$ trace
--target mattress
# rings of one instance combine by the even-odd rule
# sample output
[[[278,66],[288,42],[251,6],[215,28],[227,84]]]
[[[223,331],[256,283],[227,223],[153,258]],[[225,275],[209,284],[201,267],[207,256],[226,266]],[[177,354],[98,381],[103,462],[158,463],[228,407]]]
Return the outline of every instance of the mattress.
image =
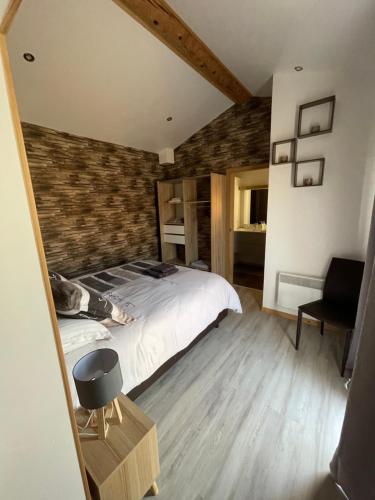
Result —
[[[132,324],[120,325],[110,328],[113,339],[97,341],[65,355],[67,369],[74,407],[78,407],[79,403],[72,376],[72,370],[76,362],[87,353],[100,348],[111,348],[118,352],[124,383],[122,392],[126,394],[147,379],[170,358],[190,344],[208,325],[214,321],[222,310],[230,309],[238,313],[242,312],[240,300],[234,288],[223,278],[215,274],[183,267],[179,267],[177,273],[162,279],[155,279],[140,272],[141,267],[126,273],[134,273],[134,279],[128,274],[129,281],[103,294],[119,305],[136,318]],[[105,271],[111,274],[111,268]]]

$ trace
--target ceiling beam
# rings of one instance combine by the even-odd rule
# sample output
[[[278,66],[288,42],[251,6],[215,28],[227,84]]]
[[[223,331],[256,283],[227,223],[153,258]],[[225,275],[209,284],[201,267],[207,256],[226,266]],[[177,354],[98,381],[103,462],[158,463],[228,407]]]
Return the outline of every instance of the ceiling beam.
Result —
[[[174,11],[164,0],[114,0],[115,3],[141,24],[219,90],[235,103],[245,103],[251,98],[251,94],[248,90],[226,67],[205,44]]]
[[[0,33],[2,33],[6,34],[8,31],[15,15],[20,5],[22,0],[8,0],[8,4],[0,23]]]

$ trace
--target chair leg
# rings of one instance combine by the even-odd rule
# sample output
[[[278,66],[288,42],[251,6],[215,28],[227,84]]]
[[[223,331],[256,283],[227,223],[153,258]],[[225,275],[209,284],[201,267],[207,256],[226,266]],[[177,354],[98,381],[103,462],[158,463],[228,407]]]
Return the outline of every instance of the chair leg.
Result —
[[[320,324],[320,333],[322,337],[324,334],[324,321],[321,321]]]
[[[352,334],[352,330],[348,330],[346,333],[344,348],[342,361],[341,372],[341,377],[343,377],[345,373],[345,369],[351,343]]]
[[[301,333],[302,323],[302,316],[303,314],[301,310],[299,308],[298,312],[297,327],[296,334],[296,338],[295,349],[298,350],[299,346]]]

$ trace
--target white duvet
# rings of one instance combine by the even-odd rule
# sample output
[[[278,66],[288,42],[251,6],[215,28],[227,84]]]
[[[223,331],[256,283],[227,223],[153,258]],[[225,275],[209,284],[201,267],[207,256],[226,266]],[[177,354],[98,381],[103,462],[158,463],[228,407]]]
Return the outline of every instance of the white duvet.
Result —
[[[127,312],[136,317],[136,321],[128,325],[123,325],[110,328],[113,338],[109,340],[96,341],[65,355],[74,407],[79,405],[72,375],[72,368],[81,357],[92,350],[108,347],[118,352],[124,382],[122,393],[127,393],[151,376],[161,365],[178,352],[186,347],[212,322],[222,310],[227,308],[239,313],[242,312],[239,298],[233,287],[223,278],[213,273],[206,272],[180,267],[178,273],[159,280],[147,276],[143,276],[123,286],[111,295],[111,299],[125,308]]]

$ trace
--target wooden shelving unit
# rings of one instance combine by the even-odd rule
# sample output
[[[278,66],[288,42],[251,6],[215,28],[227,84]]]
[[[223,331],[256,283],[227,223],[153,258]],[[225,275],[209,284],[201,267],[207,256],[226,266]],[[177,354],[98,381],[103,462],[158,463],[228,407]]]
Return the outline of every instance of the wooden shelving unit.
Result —
[[[188,201],[184,203],[191,204],[209,204],[212,202],[209,200],[197,200],[193,201]]]
[[[190,266],[195,261],[201,258],[199,254],[200,224],[202,217],[198,215],[198,210],[209,210],[210,224],[210,260],[209,264],[213,272],[225,276],[225,185],[226,187],[225,176],[214,173],[204,176],[166,180],[157,182],[162,261]],[[198,191],[202,182],[209,183],[208,189],[210,200],[205,191],[205,199],[199,199]],[[181,203],[169,203],[175,197],[181,198]],[[179,218],[183,218],[183,224],[173,222]]]

